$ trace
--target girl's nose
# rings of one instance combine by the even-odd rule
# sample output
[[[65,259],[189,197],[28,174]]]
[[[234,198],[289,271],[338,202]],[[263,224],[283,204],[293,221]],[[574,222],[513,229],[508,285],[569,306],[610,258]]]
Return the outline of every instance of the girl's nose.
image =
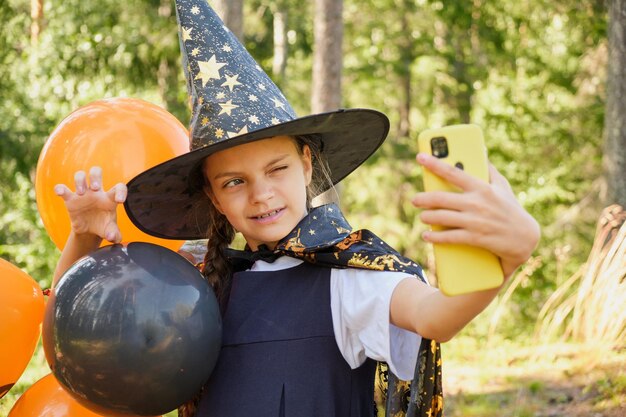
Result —
[[[261,180],[253,182],[250,187],[250,201],[253,203],[257,203],[264,202],[272,198],[274,194],[272,186],[269,182]]]

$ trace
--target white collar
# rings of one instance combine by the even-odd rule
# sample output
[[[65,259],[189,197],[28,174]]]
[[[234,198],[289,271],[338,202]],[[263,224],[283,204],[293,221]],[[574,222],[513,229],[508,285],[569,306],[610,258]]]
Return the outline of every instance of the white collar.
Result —
[[[302,260],[287,256],[281,256],[271,263],[260,260],[256,261],[249,270],[261,272],[266,271],[274,271],[286,269],[299,265],[304,261]]]

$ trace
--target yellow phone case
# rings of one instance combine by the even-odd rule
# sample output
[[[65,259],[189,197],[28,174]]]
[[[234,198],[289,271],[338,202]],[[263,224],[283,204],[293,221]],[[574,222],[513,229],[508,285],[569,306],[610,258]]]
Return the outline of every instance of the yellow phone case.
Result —
[[[434,249],[437,279],[441,291],[445,294],[451,296],[493,288],[501,285],[503,281],[503,274],[498,257],[484,249],[469,245],[453,244],[434,244]],[[471,175],[485,181],[489,182],[489,175],[486,149],[481,129],[478,125],[465,124],[426,130],[419,135],[418,144],[420,152],[431,154],[451,165],[459,167]],[[424,191],[436,191],[461,192],[461,190],[424,168],[423,173]],[[444,230],[444,227],[433,225],[432,230]],[[447,143],[447,156],[443,146],[441,142]]]

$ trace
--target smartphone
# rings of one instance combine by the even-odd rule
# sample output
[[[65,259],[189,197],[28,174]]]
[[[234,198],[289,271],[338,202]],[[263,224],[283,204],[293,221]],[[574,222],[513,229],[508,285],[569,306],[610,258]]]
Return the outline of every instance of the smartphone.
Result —
[[[503,274],[500,262],[497,256],[485,249],[469,245],[455,244],[434,244],[435,265],[438,284],[441,291],[445,294],[451,296],[493,288],[500,286],[503,281]],[[448,126],[424,131],[418,136],[418,146],[420,152],[431,154],[444,162],[463,170],[468,174],[487,182],[489,181],[489,174],[487,152],[481,128],[472,124]],[[463,192],[459,188],[449,183],[426,169],[423,169],[424,190],[432,191]],[[432,231],[445,230],[442,226],[432,225]]]

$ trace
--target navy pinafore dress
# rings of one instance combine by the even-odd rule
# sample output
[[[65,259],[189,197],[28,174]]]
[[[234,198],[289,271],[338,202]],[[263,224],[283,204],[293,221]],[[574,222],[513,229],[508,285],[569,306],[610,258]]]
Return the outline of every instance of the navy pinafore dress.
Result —
[[[245,271],[234,274],[228,306],[223,321],[223,343],[219,359],[198,406],[196,417],[373,417],[375,410],[373,395],[376,362],[369,359],[359,368],[352,370],[342,356],[337,346],[333,330],[330,302],[330,268],[320,267],[305,262],[297,266],[279,271]]]

